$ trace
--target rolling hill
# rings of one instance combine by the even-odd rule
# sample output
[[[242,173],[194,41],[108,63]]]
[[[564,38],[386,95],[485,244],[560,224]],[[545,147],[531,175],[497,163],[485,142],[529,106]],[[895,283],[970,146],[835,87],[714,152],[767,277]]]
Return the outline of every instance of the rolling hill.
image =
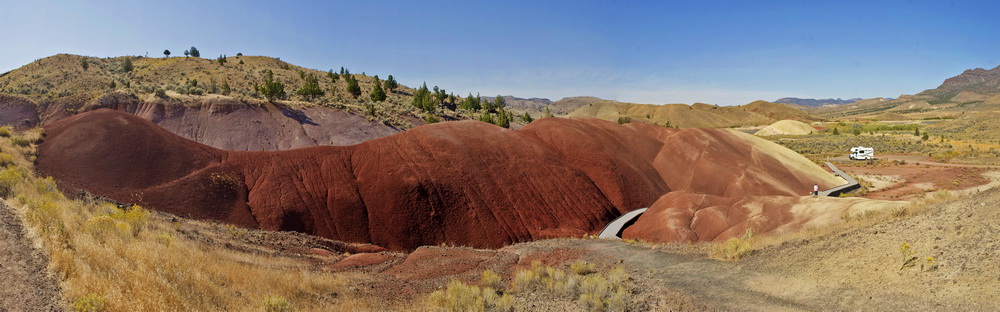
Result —
[[[427,120],[457,120],[478,118],[482,113],[439,108],[431,115],[411,105],[415,89],[402,85],[387,94],[385,101],[374,101],[369,98],[378,77],[351,73],[347,70],[325,72],[293,65],[276,58],[261,56],[238,56],[215,59],[192,57],[151,58],[130,56],[102,58],[61,54],[40,59],[0,76],[0,123],[22,128],[48,124],[75,114],[100,108],[111,108],[131,113],[153,122],[178,135],[219,148],[233,150],[273,150],[322,145],[347,145],[385,136],[422,124]],[[283,83],[286,96],[270,101],[255,88],[265,84],[268,73],[273,74],[273,81]],[[309,95],[296,92],[312,79],[316,80],[316,88],[321,94]],[[349,92],[348,76],[354,77],[360,90],[357,98]],[[442,106],[453,106],[456,100],[444,95]]]
[[[808,107],[815,107],[831,105],[837,105],[850,104],[863,99],[859,98],[855,98],[844,100],[839,98],[835,99],[830,98],[826,99],[800,98],[792,97],[786,97],[773,101],[774,103],[791,104]]]
[[[571,118],[580,117],[616,120],[621,117],[626,117],[631,120],[640,121],[683,128],[718,128],[765,125],[776,121],[785,119],[805,121],[815,121],[819,119],[807,113],[784,104],[780,104],[763,101],[757,101],[741,106],[720,106],[701,103],[696,103],[692,105],[678,104],[670,104],[660,105],[627,103],[614,101],[601,100],[588,103],[566,115]]]

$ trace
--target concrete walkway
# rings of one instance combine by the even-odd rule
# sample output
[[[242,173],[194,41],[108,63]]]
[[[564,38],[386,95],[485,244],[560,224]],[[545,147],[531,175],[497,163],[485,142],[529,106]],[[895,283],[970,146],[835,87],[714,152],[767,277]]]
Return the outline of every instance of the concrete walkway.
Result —
[[[629,212],[617,218],[610,223],[602,230],[598,236],[598,238],[607,239],[620,239],[620,236],[624,228],[634,223],[636,219],[644,213],[649,208],[641,208]]]
[[[830,162],[826,162],[826,164],[831,170],[834,174],[844,179],[847,183],[843,185],[837,186],[833,188],[821,191],[819,193],[820,196],[838,196],[843,193],[845,193],[860,187],[858,181],[838,168]]]

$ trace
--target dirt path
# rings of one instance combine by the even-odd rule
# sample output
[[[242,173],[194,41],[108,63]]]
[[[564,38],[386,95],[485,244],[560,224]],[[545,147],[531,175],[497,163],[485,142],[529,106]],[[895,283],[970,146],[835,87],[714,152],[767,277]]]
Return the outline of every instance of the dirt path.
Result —
[[[694,255],[682,255],[608,241],[598,241],[580,246],[592,252],[623,259],[622,264],[635,276],[644,280],[645,291],[660,293],[679,292],[718,310],[733,311],[811,311],[824,310],[931,311],[951,310],[974,311],[998,311],[1000,304],[994,299],[996,289],[1000,289],[1000,266],[995,265],[995,259],[1000,256],[1000,241],[996,240],[1000,215],[1000,190],[995,189],[956,201],[932,206],[919,214],[872,225],[845,229],[822,236],[795,240],[761,250],[738,262],[721,262]],[[902,242],[912,246],[913,254],[917,259],[913,266],[904,266],[900,250]],[[655,310],[668,310],[674,307],[668,304],[651,307]]]
[[[0,199],[0,311],[54,311],[63,310],[59,286],[47,271],[48,257],[34,246],[31,239],[27,235],[21,219],[12,208]]]

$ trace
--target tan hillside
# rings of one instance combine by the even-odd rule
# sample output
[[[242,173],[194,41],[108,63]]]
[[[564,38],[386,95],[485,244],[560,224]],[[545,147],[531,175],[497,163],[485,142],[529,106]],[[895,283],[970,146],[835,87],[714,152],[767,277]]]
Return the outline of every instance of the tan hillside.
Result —
[[[568,114],[580,108],[596,102],[600,102],[605,100],[596,97],[586,96],[580,96],[576,97],[567,97],[552,103],[548,107],[550,111],[553,115],[560,116]]]
[[[223,149],[242,150],[271,150],[324,145],[348,145],[386,136],[430,121],[476,119],[485,113],[455,109],[458,99],[445,95],[431,114],[411,104],[416,90],[402,85],[393,91],[385,90],[385,101],[372,101],[371,96],[376,80],[374,75],[354,74],[361,94],[356,98],[349,92],[347,79],[337,69],[327,72],[293,65],[276,58],[261,56],[229,56],[224,61],[194,57],[151,58],[131,56],[104,58],[60,54],[40,59],[0,76],[0,122],[22,128],[44,125],[81,112],[102,108],[110,108],[138,115],[178,135]],[[273,80],[284,85],[285,97],[271,100],[258,93],[256,86],[265,84],[267,72],[273,73]],[[314,76],[321,94],[309,96],[297,93]]]
[[[616,120],[620,117],[627,117],[633,120],[643,121],[657,124],[675,126],[683,128],[714,128],[763,125],[768,124],[780,119],[790,119],[813,120],[817,119],[804,112],[783,104],[778,104],[759,101],[743,106],[721,106],[698,103],[692,105],[678,104],[671,104],[659,105],[626,103],[614,101],[601,101],[588,104],[570,113],[566,117],[580,117]]]
[[[821,119],[815,117],[804,111],[786,104],[763,101],[755,101],[748,104],[741,106],[748,111],[754,112],[773,119],[781,120],[785,119],[796,120],[805,122],[810,121],[816,121]]]
[[[790,135],[806,135],[814,133],[816,130],[811,126],[802,122],[794,120],[781,120],[770,125],[756,132],[755,135],[760,136]]]
[[[198,87],[203,94],[220,94],[236,97],[260,98],[253,89],[254,84],[263,84],[265,70],[271,70],[274,74],[274,79],[285,84],[285,92],[289,94],[291,100],[305,100],[294,93],[304,83],[300,73],[317,75],[320,87],[326,94],[315,101],[319,103],[347,100],[346,81],[339,78],[335,83],[322,71],[300,67],[271,57],[261,56],[229,56],[224,64],[212,59],[189,57],[154,58],[128,56],[109,58],[101,58],[64,54],[60,54],[41,59],[7,73],[0,78],[0,92],[23,95],[35,101],[45,100],[75,104],[84,104],[70,101],[75,98],[84,101],[114,90],[124,90],[139,93],[152,93],[157,89],[196,94],[196,90],[181,90]],[[405,86],[400,86],[397,93],[389,94],[388,103],[396,103],[409,98],[414,90]],[[373,77],[355,73],[362,92],[361,98],[365,98],[372,89]],[[131,61],[133,68],[130,72],[125,70],[125,61]],[[226,83],[232,91],[226,94],[223,89]],[[86,69],[81,65],[84,60],[88,64]],[[116,86],[110,87],[112,80]],[[195,79],[197,84],[191,85]]]

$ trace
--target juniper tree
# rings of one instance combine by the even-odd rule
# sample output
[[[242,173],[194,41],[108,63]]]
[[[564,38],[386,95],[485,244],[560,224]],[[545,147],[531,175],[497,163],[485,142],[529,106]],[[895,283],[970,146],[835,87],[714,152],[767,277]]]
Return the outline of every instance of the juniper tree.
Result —
[[[353,98],[357,99],[361,94],[361,90],[357,80],[355,76],[347,73],[344,77],[347,84],[347,91]]]
[[[297,94],[304,97],[308,101],[310,101],[317,97],[325,94],[319,85],[317,75],[309,73],[311,74],[305,75],[303,73],[304,80],[304,84],[301,88],[296,91],[296,95]]]
[[[271,101],[285,97],[284,85],[281,83],[273,79],[273,73],[269,68],[265,73],[265,80],[263,85],[255,85],[255,89],[268,100]]]
[[[330,82],[336,82],[338,79],[340,75],[337,73],[333,72],[333,71],[331,68],[327,73],[328,78],[332,81]]]
[[[396,81],[392,75],[389,75],[385,81],[385,89],[389,91],[390,92],[394,92],[398,87],[399,86],[397,81]]]
[[[428,112],[433,111],[437,105],[433,101],[431,92],[428,88],[425,82],[414,94],[411,104],[416,107]]]
[[[527,112],[526,112],[522,115],[521,119],[524,124],[528,124],[534,121],[533,117]]]
[[[131,72],[134,68],[133,64],[129,58],[127,58],[123,61],[122,66],[122,70],[125,72]]]
[[[387,96],[382,87],[380,82],[379,82],[377,78],[374,84],[373,82],[373,87],[372,91],[370,95],[371,100],[377,102],[381,102],[386,100]]]

